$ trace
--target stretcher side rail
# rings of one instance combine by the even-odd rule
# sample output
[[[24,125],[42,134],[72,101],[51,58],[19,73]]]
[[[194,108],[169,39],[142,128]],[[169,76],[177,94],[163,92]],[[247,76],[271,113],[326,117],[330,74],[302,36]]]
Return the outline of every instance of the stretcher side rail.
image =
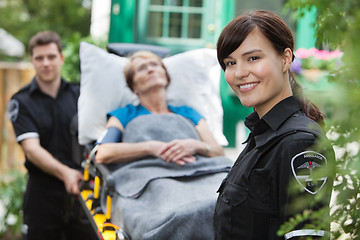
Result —
[[[81,186],[80,202],[91,224],[93,229],[99,240],[130,240],[127,234],[118,226],[111,223],[111,208],[112,202],[115,192],[115,182],[106,165],[96,163],[95,158],[95,154],[97,149],[97,145],[86,155],[86,159],[82,162],[82,166],[84,169],[84,180]],[[100,192],[105,191],[106,199],[106,208],[104,212],[101,206]],[[89,151],[90,147],[86,146],[86,151]]]

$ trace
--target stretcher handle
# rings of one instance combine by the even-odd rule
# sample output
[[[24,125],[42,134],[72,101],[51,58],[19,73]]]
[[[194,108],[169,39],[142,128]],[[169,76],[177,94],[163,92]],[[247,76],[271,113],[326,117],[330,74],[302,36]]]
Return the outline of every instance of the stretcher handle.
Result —
[[[99,145],[95,145],[93,149],[90,151],[88,160],[91,161],[95,162],[95,159],[96,153],[98,149]]]
[[[113,176],[109,175],[106,179],[106,190],[107,194],[106,211],[106,221],[109,222],[110,222],[111,218],[111,213],[112,197],[114,196],[115,188],[115,178],[114,180]]]
[[[85,164],[84,169],[83,177],[85,182],[88,182],[90,180],[89,165],[90,164]]]
[[[95,155],[97,151],[98,147],[98,145],[96,145],[90,152],[88,156],[86,158],[81,164],[81,165],[84,169],[84,173],[83,174],[85,183],[86,181],[87,183],[90,179],[90,165],[91,161],[95,162]]]
[[[99,176],[95,176],[94,183],[94,197],[95,199],[99,199],[100,187],[100,180]]]
[[[111,175],[109,175],[106,179],[107,194],[109,194],[112,198],[115,191],[115,180],[113,176]]]

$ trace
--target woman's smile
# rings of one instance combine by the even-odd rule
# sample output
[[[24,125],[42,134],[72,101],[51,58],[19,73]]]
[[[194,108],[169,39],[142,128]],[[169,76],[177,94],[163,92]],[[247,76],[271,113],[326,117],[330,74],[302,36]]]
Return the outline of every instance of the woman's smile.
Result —
[[[255,83],[250,83],[240,84],[239,87],[241,93],[248,92],[254,89],[260,82],[253,82]]]

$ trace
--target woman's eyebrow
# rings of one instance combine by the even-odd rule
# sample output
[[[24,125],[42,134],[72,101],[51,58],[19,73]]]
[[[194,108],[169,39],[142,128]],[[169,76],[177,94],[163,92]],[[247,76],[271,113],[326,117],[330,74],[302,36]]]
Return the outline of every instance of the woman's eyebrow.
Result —
[[[242,56],[244,56],[252,54],[258,52],[262,52],[262,50],[260,49],[252,49],[254,50],[250,50],[248,51],[243,53]]]
[[[258,52],[262,52],[262,50],[260,49],[253,49],[251,50],[250,50],[241,54],[241,56],[245,56]],[[228,55],[226,58],[223,59],[233,59],[235,58],[231,55],[233,54]]]

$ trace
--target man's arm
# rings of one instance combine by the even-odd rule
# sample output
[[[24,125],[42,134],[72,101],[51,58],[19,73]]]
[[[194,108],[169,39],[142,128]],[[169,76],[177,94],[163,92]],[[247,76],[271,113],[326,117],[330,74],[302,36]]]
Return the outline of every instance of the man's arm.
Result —
[[[34,164],[42,170],[47,173],[54,176],[63,181],[67,192],[71,194],[78,194],[80,190],[79,189],[79,183],[83,178],[82,174],[78,171],[67,166],[63,164],[55,158],[45,149],[41,146],[38,138],[29,138],[21,141],[21,145],[28,159]]]

